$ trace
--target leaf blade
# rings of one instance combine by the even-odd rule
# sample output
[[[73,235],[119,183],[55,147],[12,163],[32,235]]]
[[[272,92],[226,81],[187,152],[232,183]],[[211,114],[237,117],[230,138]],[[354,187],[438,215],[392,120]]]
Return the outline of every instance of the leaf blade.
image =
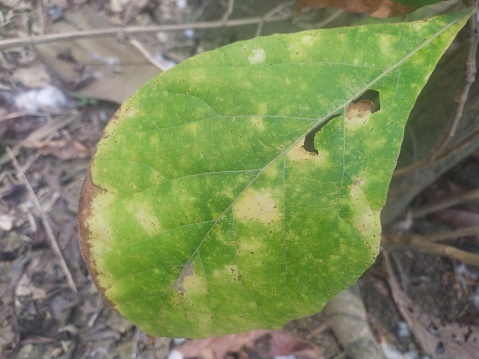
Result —
[[[83,252],[94,261],[90,268],[99,286],[120,311],[147,332],[162,335],[195,337],[222,334],[266,327],[277,328],[288,320],[317,312],[330,297],[352,283],[373,262],[378,250],[380,231],[379,212],[384,204],[387,188],[399,149],[404,123],[416,97],[440,56],[466,19],[463,13],[424,22],[308,32],[262,38],[236,44],[193,58],[151,81],[124,104],[107,129],[91,167],[91,184],[100,188],[86,196],[80,215]],[[367,89],[380,91],[382,110],[358,121],[344,116],[345,107]],[[301,148],[305,135],[324,122],[314,141],[319,156],[312,156]],[[121,178],[111,170],[122,170]]]

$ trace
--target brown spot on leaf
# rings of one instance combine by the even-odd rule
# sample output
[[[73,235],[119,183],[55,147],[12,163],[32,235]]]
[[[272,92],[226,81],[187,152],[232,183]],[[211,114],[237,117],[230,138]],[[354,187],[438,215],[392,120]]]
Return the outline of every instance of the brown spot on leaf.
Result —
[[[103,288],[100,284],[98,279],[99,273],[97,269],[96,263],[92,254],[91,232],[87,225],[88,220],[91,216],[91,204],[95,197],[104,192],[102,188],[94,184],[91,175],[91,168],[94,164],[94,160],[92,160],[86,174],[82,187],[79,202],[78,214],[79,228],[79,237],[81,253],[88,267],[89,272],[97,288],[102,295],[109,306],[116,309],[114,303],[109,300],[105,292],[107,288]]]
[[[185,266],[178,277],[178,278],[175,283],[175,287],[176,291],[183,294],[186,292],[183,286],[183,283],[186,277],[194,276],[195,272],[194,267],[194,263],[192,262],[187,263]]]

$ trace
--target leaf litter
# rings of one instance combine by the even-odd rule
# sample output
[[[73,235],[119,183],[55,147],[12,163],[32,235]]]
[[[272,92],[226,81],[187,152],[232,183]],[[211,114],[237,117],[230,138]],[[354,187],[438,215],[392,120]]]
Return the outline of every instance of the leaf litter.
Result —
[[[255,330],[248,332],[190,341],[175,348],[172,353],[169,358],[191,358],[200,357],[206,359],[214,359],[225,358],[228,353],[236,353],[239,357],[244,356],[243,352],[248,348],[252,349],[256,346],[256,342],[265,337],[269,348],[262,355],[273,356],[299,356],[307,358],[318,359],[323,358],[322,351],[319,347],[312,343],[293,336],[281,330]]]

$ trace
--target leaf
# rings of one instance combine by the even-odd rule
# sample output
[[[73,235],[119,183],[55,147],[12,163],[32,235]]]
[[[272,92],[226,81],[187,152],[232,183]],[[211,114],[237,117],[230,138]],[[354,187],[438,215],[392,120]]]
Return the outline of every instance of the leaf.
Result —
[[[330,7],[343,9],[350,12],[368,14],[374,17],[383,18],[387,18],[401,16],[408,14],[419,7],[412,4],[408,4],[406,5],[401,3],[388,0],[359,0],[355,1],[345,0],[296,0],[295,14],[295,18],[298,18],[304,8],[314,9]]]
[[[270,346],[270,350],[269,354],[274,357],[279,356],[287,357],[288,356],[297,356],[309,358],[318,359],[324,358],[324,356],[321,349],[313,343],[293,336],[281,330],[271,332]]]
[[[391,0],[394,2],[416,7],[434,4],[446,1],[444,0]]]
[[[401,143],[405,121],[418,95],[438,60],[471,13],[467,10],[424,21],[304,32],[290,35],[277,35],[237,43],[197,56],[154,78],[123,104],[106,129],[83,186],[79,212],[81,245],[92,276],[108,302],[145,332],[158,336],[203,337],[263,328],[278,328],[290,320],[318,312],[331,297],[352,284],[374,261],[378,253],[380,238],[380,213]],[[345,110],[368,90],[379,91],[380,109],[372,114],[361,106],[345,116]],[[305,138],[311,140],[314,130],[314,156],[306,148]]]
[[[184,358],[195,358],[199,357],[206,358],[224,358],[228,352],[239,352],[244,347],[254,347],[255,341],[268,334],[273,333],[268,330],[256,330],[239,334],[232,334],[216,337],[189,341],[174,349],[181,353]]]
[[[269,337],[269,356],[291,356],[295,355],[310,358],[318,359],[323,358],[322,350],[313,343],[307,341],[293,336],[281,330],[272,331],[270,330],[256,330],[239,334],[232,334],[221,336],[189,341],[174,349],[182,354],[180,355],[185,358],[195,358],[200,357],[205,359],[212,358],[225,358],[228,353],[236,353],[236,357],[241,357],[240,351],[244,348],[254,348],[257,340],[268,335]]]

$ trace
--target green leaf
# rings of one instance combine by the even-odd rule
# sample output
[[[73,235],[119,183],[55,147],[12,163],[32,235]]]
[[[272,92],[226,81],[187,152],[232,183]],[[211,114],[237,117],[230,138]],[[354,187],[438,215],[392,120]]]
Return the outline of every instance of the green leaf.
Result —
[[[256,328],[278,328],[290,320],[318,312],[331,297],[354,282],[374,261],[378,253],[381,231],[379,218],[402,139],[404,124],[415,101],[436,63],[470,14],[469,10],[424,21],[304,32],[290,35],[278,35],[237,43],[195,57],[156,77],[125,102],[105,130],[83,187],[80,208],[81,245],[93,277],[108,301],[122,314],[148,333],[160,336],[200,337],[245,331]],[[372,114],[365,112],[362,117],[345,115],[345,109],[368,90],[379,91],[380,110]],[[302,145],[320,127],[313,140],[318,155],[306,152]]]

